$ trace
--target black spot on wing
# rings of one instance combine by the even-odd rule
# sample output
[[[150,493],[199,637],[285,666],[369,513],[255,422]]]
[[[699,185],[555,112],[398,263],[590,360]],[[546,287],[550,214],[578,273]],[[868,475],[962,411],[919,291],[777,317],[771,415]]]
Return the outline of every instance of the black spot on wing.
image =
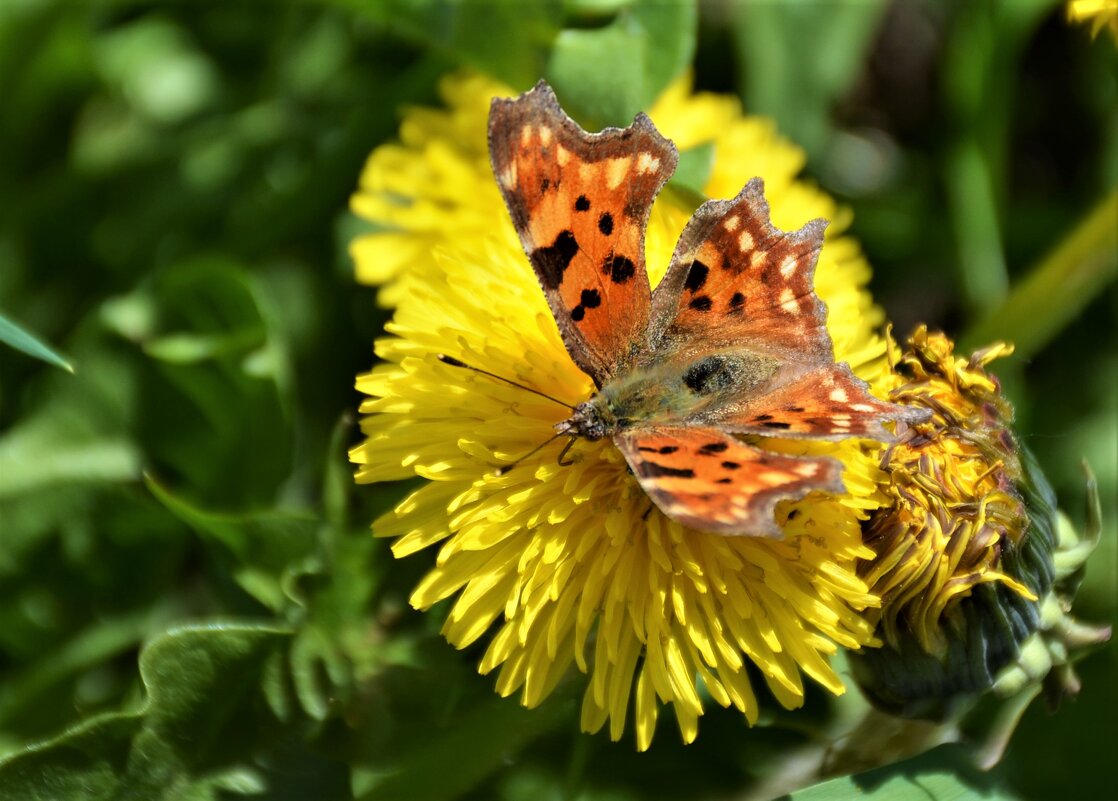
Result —
[[[709,296],[702,295],[692,299],[689,304],[689,308],[702,312],[706,312],[710,310],[712,306],[712,302]]]
[[[709,271],[708,266],[698,260],[694,260],[691,264],[684,285],[684,287],[693,294],[705,285]]]
[[[598,227],[601,233],[606,236],[612,235],[614,224],[612,215],[608,211],[601,214],[598,221]]]
[[[571,317],[576,323],[584,319],[586,310],[596,308],[601,305],[601,296],[597,289],[582,289],[580,297],[580,303],[571,310]]]
[[[611,253],[604,262],[602,270],[604,274],[608,275],[613,282],[618,284],[622,284],[629,280],[635,273],[635,265],[631,260],[622,255],[615,255]]]
[[[698,454],[706,456],[721,453],[727,450],[729,446],[728,443],[720,441],[714,441],[704,445],[698,450]]]
[[[579,245],[572,231],[563,229],[557,236],[552,245],[537,248],[531,253],[529,258],[546,289],[554,290],[562,284],[564,272],[569,266],[572,259],[579,251]]]
[[[725,478],[716,479],[715,483],[720,484],[729,484],[733,483],[733,479],[727,477]]]
[[[671,477],[694,478],[694,471],[688,468],[675,468],[648,461],[640,463],[637,467],[638,474],[642,477]]]
[[[728,314],[740,314],[744,309],[746,299],[743,293],[736,291],[729,301]]]
[[[574,206],[575,210],[581,212],[589,210],[590,206],[590,200],[584,195],[580,195],[576,200]]]
[[[767,428],[779,430],[787,430],[792,426],[786,422],[769,420],[762,422],[762,425]]]
[[[720,465],[724,468],[731,471],[736,470],[740,468],[740,464],[738,462],[730,461],[723,461]]]

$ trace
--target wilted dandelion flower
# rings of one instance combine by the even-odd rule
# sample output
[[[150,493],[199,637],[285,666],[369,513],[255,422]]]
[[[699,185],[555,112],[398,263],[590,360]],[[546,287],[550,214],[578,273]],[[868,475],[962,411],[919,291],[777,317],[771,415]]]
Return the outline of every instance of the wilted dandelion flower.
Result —
[[[1074,550],[1068,536],[1058,537],[1054,498],[1044,479],[1011,432],[1012,411],[995,377],[984,369],[989,362],[1012,352],[1012,346],[997,344],[974,353],[968,360],[955,355],[951,339],[922,327],[915,332],[897,369],[898,385],[889,397],[895,402],[931,410],[931,420],[912,426],[883,456],[882,465],[889,474],[891,503],[873,512],[866,526],[866,543],[878,554],[859,571],[883,604],[868,616],[877,619],[885,648],[866,650],[854,658],[855,671],[870,697],[887,709],[907,716],[942,717],[967,700],[993,687],[1022,653],[1026,642],[1038,629],[1078,627],[1066,613],[1071,599],[1048,595],[1063,576],[1056,566],[1061,557],[1081,566],[1090,548]]]
[[[497,690],[530,706],[540,703],[574,666],[589,676],[582,707],[583,729],[596,732],[608,721],[611,738],[618,739],[633,719],[639,749],[649,747],[661,705],[672,704],[685,741],[693,740],[707,699],[757,720],[759,704],[745,667],[752,662],[777,700],[788,709],[803,703],[804,675],[838,694],[844,686],[826,659],[840,647],[856,649],[875,640],[862,611],[877,602],[855,571],[858,561],[874,555],[861,542],[861,521],[887,499],[879,488],[880,444],[773,441],[782,452],[829,455],[844,462],[845,496],[817,493],[777,509],[784,540],[721,536],[683,528],[653,507],[610,442],[576,442],[570,467],[558,464],[556,442],[500,475],[494,468],[523,457],[550,437],[569,409],[529,391],[457,366],[458,361],[574,405],[592,395],[593,383],[571,361],[502,202],[484,152],[489,98],[512,93],[478,78],[452,78],[443,85],[450,111],[409,111],[401,130],[402,143],[373,153],[353,209],[395,230],[363,236],[353,247],[360,280],[388,283],[381,298],[396,306],[387,337],[376,344],[383,363],[359,378],[365,440],[350,453],[362,483],[422,476],[427,482],[374,524],[376,535],[392,538],[396,557],[438,545],[436,564],[410,598],[419,610],[454,597],[442,633],[460,649],[488,635],[480,670],[497,673]],[[803,154],[776,135],[770,121],[744,117],[731,99],[692,94],[679,82],[650,111],[655,124],[684,151],[707,143],[712,162],[704,190],[715,197],[733,196],[754,175],[764,178],[775,225],[789,231],[820,215],[833,221],[816,270],[816,291],[829,308],[828,326],[838,359],[883,392],[890,387],[883,339],[874,332],[882,317],[863,287],[870,271],[853,241],[841,235],[847,217],[824,194],[796,180]],[[645,243],[650,280],[657,283],[692,208],[668,187],[653,209]]]
[[[923,327],[916,331],[897,370],[908,379],[891,394],[895,402],[929,409],[934,414],[929,422],[916,424],[904,440],[887,450],[882,464],[892,477],[888,490],[893,502],[873,515],[867,529],[866,542],[879,554],[876,560],[863,566],[863,576],[883,601],[881,620],[886,640],[895,645],[902,629],[912,634],[926,652],[943,655],[948,637],[944,622],[956,603],[981,583],[999,582],[1023,596],[1035,600],[1035,593],[1000,569],[1003,554],[1019,546],[1029,523],[1024,502],[1015,487],[1022,471],[1009,427],[1011,414],[996,379],[982,369],[992,360],[1012,352],[1011,346],[999,344],[978,352],[968,361],[954,356],[952,341]]]

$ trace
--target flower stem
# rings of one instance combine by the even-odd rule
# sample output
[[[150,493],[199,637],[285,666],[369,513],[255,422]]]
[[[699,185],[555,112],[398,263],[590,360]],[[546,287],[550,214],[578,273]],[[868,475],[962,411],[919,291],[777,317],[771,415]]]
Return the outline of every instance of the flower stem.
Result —
[[[968,332],[963,338],[962,350],[968,350],[996,339],[1004,339],[1015,343],[1017,354],[1027,358],[1041,349],[1101,291],[1118,273],[1118,191],[1105,197],[1072,232],[1034,267],[1003,303]]]

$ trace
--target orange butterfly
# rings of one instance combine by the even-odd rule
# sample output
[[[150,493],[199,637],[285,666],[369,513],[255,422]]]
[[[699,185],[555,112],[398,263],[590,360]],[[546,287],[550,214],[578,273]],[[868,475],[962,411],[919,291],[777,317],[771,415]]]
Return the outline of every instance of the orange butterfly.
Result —
[[[853,437],[892,439],[883,422],[924,420],[926,413],[877,400],[845,364],[836,364],[825,324],[825,308],[813,290],[813,274],[827,222],[815,219],[793,234],[772,227],[761,180],[755,177],[734,200],[704,202],[684,229],[664,278],[653,293],[645,270],[644,235],[653,200],[677,166],[678,152],[643,113],[627,128],[588,134],[566,115],[544,81],[514,100],[494,99],[489,116],[489,149],[493,170],[525,250],[539,280],[570,356],[593,380],[599,391],[555,427],[558,433],[595,440],[609,435],[627,460],[641,486],[666,515],[688,526],[718,533],[781,536],[772,514],[779,500],[800,498],[814,490],[843,491],[839,462],[828,458],[787,456],[739,441],[736,434],[831,440]]]

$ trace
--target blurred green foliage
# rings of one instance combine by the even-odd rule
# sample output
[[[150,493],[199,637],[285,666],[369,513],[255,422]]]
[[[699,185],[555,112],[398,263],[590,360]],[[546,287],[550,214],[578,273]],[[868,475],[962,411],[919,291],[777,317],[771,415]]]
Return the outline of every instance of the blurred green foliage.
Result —
[[[352,279],[345,243],[363,227],[345,209],[368,151],[395,136],[401,106],[436,102],[435,83],[444,71],[468,65],[523,88],[547,76],[574,113],[588,123],[623,123],[692,62],[698,88],[741,92],[748,109],[772,116],[807,149],[811,175],[855,210],[854,228],[875,267],[875,289],[902,333],[920,319],[948,330],[1027,340],[1030,357],[1001,366],[1025,436],[1075,518],[1084,502],[1079,460],[1088,457],[1102,484],[1108,530],[1079,597],[1082,617],[1114,616],[1118,466],[1118,369],[1111,220],[1087,246],[1096,264],[1071,293],[1062,278],[1081,266],[1060,244],[1118,183],[1118,87],[1114,42],[1068,26],[1054,0],[752,4],[593,0],[470,3],[463,0],[338,0],[313,4],[166,4],[22,0],[0,4],[0,617],[0,757],[0,798],[15,799],[262,797],[272,799],[570,798],[611,799],[733,797],[830,713],[821,691],[802,710],[748,731],[735,712],[710,711],[697,744],[684,749],[665,728],[651,755],[577,732],[577,682],[531,713],[497,696],[475,669],[477,652],[457,653],[437,636],[438,614],[416,615],[405,601],[428,556],[395,563],[366,526],[399,496],[400,487],[353,488],[344,450],[354,437],[354,375],[368,368],[385,315]],[[935,797],[1100,797],[1111,785],[1108,761],[1117,730],[1115,646],[1084,663],[1082,700],[1053,717],[1032,708],[992,784],[959,775],[941,757],[795,795],[802,799],[847,798],[855,785],[876,798],[900,798],[901,786],[924,787]],[[1045,286],[1066,290],[1049,309]]]

